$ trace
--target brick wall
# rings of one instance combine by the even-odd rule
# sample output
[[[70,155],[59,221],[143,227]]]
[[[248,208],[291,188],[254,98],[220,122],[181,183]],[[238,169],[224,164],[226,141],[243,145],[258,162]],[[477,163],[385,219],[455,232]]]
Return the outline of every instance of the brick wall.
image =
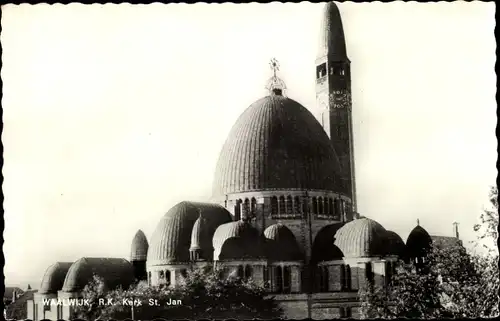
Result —
[[[327,307],[323,308],[313,308],[311,311],[311,318],[315,320],[319,320],[330,319],[340,318],[340,308],[336,307]]]
[[[359,272],[359,267],[355,265],[350,265],[351,277],[351,289],[354,290],[358,290],[360,285],[359,282],[358,276]],[[361,275],[363,275],[362,273]]]
[[[328,285],[328,290],[331,291],[339,291],[341,290],[342,280],[341,281],[342,272],[341,274],[342,265],[332,265],[328,266],[328,275],[329,273],[328,280],[329,284]]]

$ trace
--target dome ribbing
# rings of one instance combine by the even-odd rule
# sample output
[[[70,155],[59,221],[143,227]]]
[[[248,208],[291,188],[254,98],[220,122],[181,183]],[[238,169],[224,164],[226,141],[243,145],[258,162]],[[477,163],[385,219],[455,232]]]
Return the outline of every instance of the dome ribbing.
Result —
[[[325,131],[316,119],[305,107],[293,100],[280,95],[270,95],[257,101],[245,110],[233,126],[220,154],[216,169],[213,188],[213,196],[220,197],[227,194],[243,192],[275,189],[296,190],[318,190],[337,191],[341,190],[342,183],[338,177],[340,171],[339,162],[332,145]]]
[[[367,218],[360,219],[357,219],[346,224],[336,232],[336,237],[335,244],[342,252],[345,257],[372,257],[383,256],[386,254],[387,238],[387,232],[384,227],[375,221]]]

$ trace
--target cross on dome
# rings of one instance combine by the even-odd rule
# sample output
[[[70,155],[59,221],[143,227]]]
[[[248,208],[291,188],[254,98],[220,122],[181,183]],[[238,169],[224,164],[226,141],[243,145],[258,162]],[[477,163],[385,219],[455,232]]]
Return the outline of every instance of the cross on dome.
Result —
[[[280,69],[280,66],[278,61],[276,58],[272,58],[269,63],[270,68],[273,72],[273,76],[269,79],[267,84],[266,89],[269,90],[271,95],[283,95],[286,88],[284,81],[277,76],[277,71],[281,70]]]

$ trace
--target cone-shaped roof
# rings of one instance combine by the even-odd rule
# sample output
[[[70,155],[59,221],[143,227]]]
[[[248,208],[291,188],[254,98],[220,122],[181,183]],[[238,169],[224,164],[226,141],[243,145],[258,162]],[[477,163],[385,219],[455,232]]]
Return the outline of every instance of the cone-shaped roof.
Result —
[[[340,12],[337,6],[334,2],[329,2],[324,6],[322,25],[321,23],[319,45],[317,55],[317,59],[328,55],[329,61],[349,61],[347,56],[344,32]]]
[[[131,261],[146,261],[147,257],[147,253],[149,245],[146,237],[143,231],[139,229],[136,233],[132,242],[131,249],[131,253],[130,255]]]

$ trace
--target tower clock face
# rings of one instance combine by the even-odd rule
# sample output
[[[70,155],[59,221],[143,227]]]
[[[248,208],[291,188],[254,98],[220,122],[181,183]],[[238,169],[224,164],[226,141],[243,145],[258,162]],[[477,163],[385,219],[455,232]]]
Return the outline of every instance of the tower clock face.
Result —
[[[350,92],[345,90],[338,90],[333,92],[330,96],[331,103],[333,109],[346,109],[350,110],[351,108],[351,99]]]

